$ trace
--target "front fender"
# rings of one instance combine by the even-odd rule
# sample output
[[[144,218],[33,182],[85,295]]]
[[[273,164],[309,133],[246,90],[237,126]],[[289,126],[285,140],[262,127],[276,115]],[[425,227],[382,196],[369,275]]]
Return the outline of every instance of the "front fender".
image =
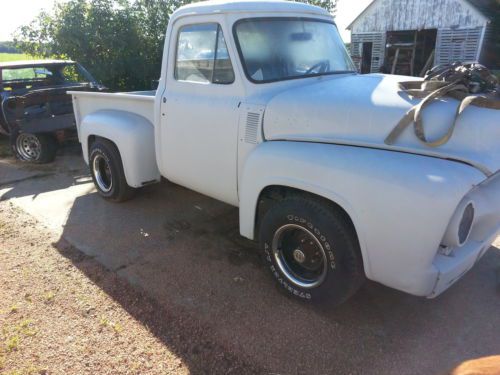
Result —
[[[432,263],[448,224],[459,202],[472,187],[484,180],[484,175],[468,165],[430,157],[383,150],[339,145],[301,142],[271,141],[262,143],[254,149],[245,162],[240,181],[240,233],[247,238],[254,239],[256,209],[260,193],[268,186],[281,185],[303,190],[326,198],[341,206],[350,216],[356,230],[360,244],[367,277],[384,284],[417,295],[429,295],[437,277],[437,271]]]
[[[140,187],[148,183],[156,181],[160,181],[160,173],[156,161],[154,135],[154,126],[146,118],[129,112],[113,110],[102,110],[91,113],[83,118],[80,127],[80,139],[82,146],[85,162],[88,164],[89,151],[88,144],[89,137],[96,136],[108,139],[116,144],[121,156],[123,166],[127,184],[133,187]]]

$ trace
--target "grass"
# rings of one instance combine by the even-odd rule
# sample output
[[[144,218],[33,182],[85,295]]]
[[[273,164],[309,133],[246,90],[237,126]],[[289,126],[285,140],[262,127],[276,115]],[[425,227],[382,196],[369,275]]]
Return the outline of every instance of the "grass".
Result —
[[[32,319],[24,319],[14,326],[2,326],[1,337],[4,344],[0,343],[0,370],[4,370],[6,365],[7,359],[4,355],[21,350],[21,343],[24,338],[35,336],[38,332],[35,328],[34,323]],[[22,370],[14,369],[7,372],[0,371],[0,373],[5,375],[10,374],[18,374],[22,375],[35,374],[46,374],[47,370],[31,365],[33,364],[28,363],[29,367]]]
[[[123,328],[121,324],[117,322],[115,323],[111,322],[110,320],[103,316],[100,320],[100,325],[103,327],[109,327],[113,329],[116,334],[120,334],[123,330]]]
[[[30,319],[25,319],[20,323],[16,326],[15,330],[19,333],[25,336],[32,336],[36,335],[38,331],[34,328],[34,324],[32,320]]]
[[[12,336],[6,340],[5,345],[7,351],[10,352],[17,350],[19,346],[20,341],[20,337],[17,335],[13,335],[15,336]]]
[[[0,53],[0,62],[14,61],[25,60],[33,60],[36,58],[35,57],[25,54],[5,53]]]
[[[51,291],[47,292],[44,296],[44,300],[45,298],[46,303],[50,303],[53,302],[53,301],[55,297],[55,293]]]

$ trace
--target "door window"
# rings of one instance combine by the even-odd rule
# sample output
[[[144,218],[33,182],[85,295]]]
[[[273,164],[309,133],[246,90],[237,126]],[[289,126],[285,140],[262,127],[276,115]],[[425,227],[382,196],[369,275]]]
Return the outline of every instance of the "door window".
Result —
[[[184,26],[179,30],[177,46],[177,52],[175,70],[175,78],[180,81],[185,81],[206,83],[227,84],[234,82],[234,73],[221,27],[215,24],[203,24]]]

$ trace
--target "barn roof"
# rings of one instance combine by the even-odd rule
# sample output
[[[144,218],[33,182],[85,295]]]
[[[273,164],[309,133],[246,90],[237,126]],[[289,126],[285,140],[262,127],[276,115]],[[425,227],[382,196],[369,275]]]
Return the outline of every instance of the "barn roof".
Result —
[[[467,3],[473,7],[481,13],[481,15],[490,20],[493,18],[493,15],[497,8],[500,4],[500,0],[456,0],[458,1],[462,1]],[[351,29],[354,23],[359,19],[364,16],[368,9],[372,7],[376,3],[380,0],[373,0],[349,25],[346,29]]]

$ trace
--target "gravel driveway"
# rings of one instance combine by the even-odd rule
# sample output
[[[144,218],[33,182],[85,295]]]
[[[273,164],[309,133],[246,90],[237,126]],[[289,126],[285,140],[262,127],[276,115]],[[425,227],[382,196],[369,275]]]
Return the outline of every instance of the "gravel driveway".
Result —
[[[311,308],[288,298],[280,292],[260,262],[256,246],[238,235],[237,209],[167,182],[143,189],[133,201],[117,205],[102,200],[94,190],[80,156],[71,154],[59,159],[57,163],[11,184],[0,183],[0,197],[28,213],[45,225],[59,243],[69,243],[140,291],[175,318],[189,323],[179,329],[191,348],[175,353],[192,373],[203,372],[204,364],[189,357],[191,351],[206,353],[205,358],[224,352],[230,359],[222,372],[230,372],[235,366],[253,372],[283,374],[438,374],[467,359],[500,353],[500,251],[493,246],[475,268],[443,295],[433,300],[413,297],[370,282],[349,302],[332,311]],[[4,163],[0,168],[9,171],[11,177],[27,172],[26,167]],[[199,330],[191,331],[191,327],[200,327],[210,338],[197,340]],[[147,326],[148,320],[135,313],[136,320]],[[172,329],[171,320],[166,319],[164,330]],[[494,245],[500,248],[500,237]]]

